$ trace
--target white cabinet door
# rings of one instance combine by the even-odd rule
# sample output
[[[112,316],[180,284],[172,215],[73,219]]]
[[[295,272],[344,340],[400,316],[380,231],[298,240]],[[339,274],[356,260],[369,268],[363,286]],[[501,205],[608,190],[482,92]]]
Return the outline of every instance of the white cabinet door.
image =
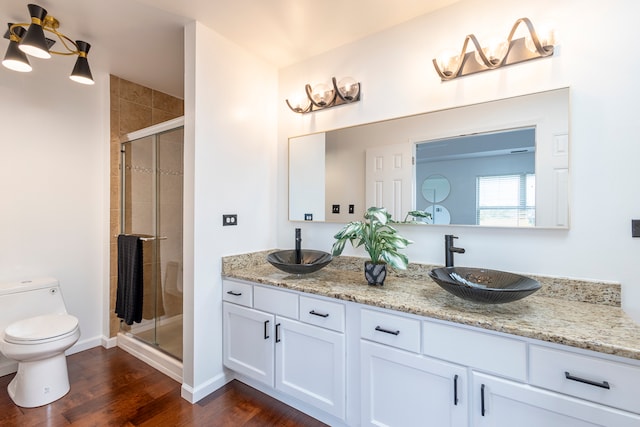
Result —
[[[588,427],[596,426],[617,427],[640,427],[640,416],[567,396],[553,392],[479,373],[473,373],[472,383],[474,400],[472,406],[472,417],[474,426],[483,427],[487,426],[496,427]]]
[[[466,393],[467,381],[467,373],[465,368],[413,353],[361,340],[361,374],[362,426],[427,426],[440,427],[468,425],[468,401]]]
[[[224,332],[223,361],[225,366],[235,371],[274,387],[274,316],[263,312],[229,303],[223,301],[223,320]]]
[[[277,316],[276,321],[275,339],[276,353],[276,388],[342,419],[345,417],[345,345],[344,334]]]

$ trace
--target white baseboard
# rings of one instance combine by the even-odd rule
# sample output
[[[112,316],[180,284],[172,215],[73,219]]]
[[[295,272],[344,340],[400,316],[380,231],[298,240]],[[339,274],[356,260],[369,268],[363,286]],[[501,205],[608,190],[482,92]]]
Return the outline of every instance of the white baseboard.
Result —
[[[103,336],[102,339],[102,346],[107,349],[109,349],[117,346],[117,337],[111,337],[109,338],[105,336]]]
[[[8,375],[17,371],[18,363],[12,360],[8,359],[2,355],[0,355],[0,376],[3,376]]]
[[[64,353],[67,355],[69,355],[81,352],[87,350],[91,348],[97,347],[102,345],[103,336],[98,336],[81,340],[80,340]]]
[[[193,404],[217,390],[235,378],[233,375],[229,375],[223,372],[218,375],[210,379],[206,382],[194,388],[188,385],[183,383],[181,390],[181,397],[189,402]]]

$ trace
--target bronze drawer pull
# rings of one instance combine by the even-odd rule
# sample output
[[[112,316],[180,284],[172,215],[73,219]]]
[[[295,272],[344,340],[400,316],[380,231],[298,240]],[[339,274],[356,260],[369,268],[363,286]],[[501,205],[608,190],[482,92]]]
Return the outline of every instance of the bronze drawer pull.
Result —
[[[610,385],[607,381],[597,382],[590,380],[574,376],[569,373],[570,372],[565,371],[565,378],[569,380],[575,381],[594,386],[606,389],[610,389]]]

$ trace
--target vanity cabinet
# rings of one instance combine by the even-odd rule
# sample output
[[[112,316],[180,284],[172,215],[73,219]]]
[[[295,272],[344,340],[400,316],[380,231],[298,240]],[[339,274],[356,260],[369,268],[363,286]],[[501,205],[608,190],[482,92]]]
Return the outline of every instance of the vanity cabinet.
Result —
[[[254,307],[248,307],[229,302],[235,295],[224,296],[223,309],[224,340],[223,359],[225,366],[241,374],[272,387],[341,419],[345,418],[345,360],[344,305],[298,295],[299,294],[256,286],[252,289],[244,289],[243,294],[253,290],[252,300]],[[232,282],[222,287],[226,290],[234,286]],[[304,314],[298,315],[301,307]]]
[[[224,363],[228,368],[273,387],[274,383],[274,350],[273,327],[275,317],[271,314],[225,302],[223,306],[224,344]]]
[[[480,427],[510,427],[514,426],[525,427],[555,426],[572,427],[604,426],[609,427],[640,427],[640,416],[602,405],[534,387],[530,385],[515,382],[490,375],[474,372],[472,380],[473,396],[472,412],[473,426]]]
[[[340,418],[344,420],[345,404],[345,370],[344,335],[336,332],[284,318],[277,317],[275,334],[276,350],[275,388],[285,392],[299,399]]]
[[[563,426],[640,426],[640,416],[620,411],[614,408],[640,411],[640,401],[638,397],[640,385],[636,382],[640,373],[638,368],[595,357],[533,344],[522,339],[433,321],[425,321],[423,325],[424,354],[465,365],[472,370],[472,390],[471,417],[473,426]],[[581,400],[574,397],[591,400]]]
[[[489,373],[523,382],[527,380],[527,343],[523,340],[514,337],[501,335],[434,321],[424,321],[423,329],[424,354],[429,356],[456,363]]]
[[[466,389],[467,385],[467,372],[465,367],[421,355],[420,320],[366,309],[361,309],[361,336],[360,349],[361,371],[361,420],[363,426],[402,426],[419,425],[445,427],[450,426],[468,426],[468,417]]]
[[[530,383],[538,387],[624,410],[640,414],[640,388],[638,367],[619,362],[563,350],[536,345],[529,345],[530,369]]]
[[[459,426],[498,427],[525,426],[576,427],[580,426],[640,427],[640,363],[633,360],[401,312],[294,291],[286,291],[266,286],[225,280],[223,284],[224,342],[224,364],[243,376],[260,382],[321,410],[312,415],[334,426]]]

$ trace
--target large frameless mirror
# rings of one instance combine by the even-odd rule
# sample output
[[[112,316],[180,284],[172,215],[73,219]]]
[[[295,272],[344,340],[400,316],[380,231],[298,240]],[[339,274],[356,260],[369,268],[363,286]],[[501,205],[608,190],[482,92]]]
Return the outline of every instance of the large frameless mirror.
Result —
[[[569,228],[568,188],[569,172],[569,88],[554,90],[318,133],[289,139],[289,220],[296,221],[346,222],[361,219],[368,206],[384,206],[397,221],[404,222],[409,211],[421,210],[432,215],[425,223],[438,224],[517,227]]]

